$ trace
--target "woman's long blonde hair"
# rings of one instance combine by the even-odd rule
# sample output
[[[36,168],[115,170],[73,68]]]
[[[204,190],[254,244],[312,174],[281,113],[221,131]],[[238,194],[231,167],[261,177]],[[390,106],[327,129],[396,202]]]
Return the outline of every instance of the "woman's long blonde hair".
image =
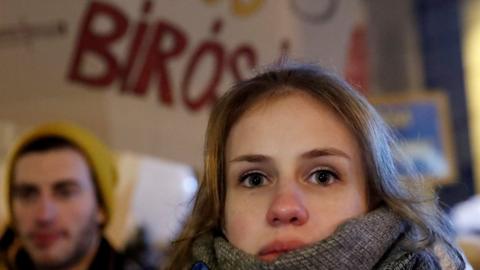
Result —
[[[221,97],[212,110],[207,128],[204,157],[204,171],[191,214],[185,223],[184,228],[172,246],[165,269],[184,269],[192,263],[192,243],[200,236],[207,233],[221,235],[223,220],[226,189],[225,184],[225,146],[231,128],[245,112],[257,102],[269,97],[296,91],[305,92],[320,102],[329,106],[340,115],[355,136],[359,143],[366,168],[366,177],[369,189],[369,203],[373,206],[380,204],[386,205],[403,218],[409,230],[402,244],[408,250],[422,254],[432,264],[439,264],[433,252],[433,245],[441,245],[442,249],[457,266],[462,270],[463,261],[452,241],[452,233],[449,222],[438,207],[436,198],[407,162],[394,158],[399,156],[396,140],[387,126],[372,106],[345,81],[315,65],[285,63],[281,63],[248,80],[242,81],[233,86],[225,95]],[[402,172],[409,172],[408,177],[399,177],[399,163],[402,167]]]

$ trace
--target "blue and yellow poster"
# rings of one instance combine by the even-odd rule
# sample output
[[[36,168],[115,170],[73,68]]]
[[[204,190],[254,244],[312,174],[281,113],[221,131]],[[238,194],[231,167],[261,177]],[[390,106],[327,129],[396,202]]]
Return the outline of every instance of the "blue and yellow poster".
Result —
[[[400,145],[402,150],[413,163],[416,168],[426,179],[431,180],[437,183],[445,183],[452,182],[456,173],[456,168],[454,160],[452,135],[451,132],[447,98],[443,92],[423,92],[398,96],[375,97],[370,100],[385,120],[391,127],[400,139]]]

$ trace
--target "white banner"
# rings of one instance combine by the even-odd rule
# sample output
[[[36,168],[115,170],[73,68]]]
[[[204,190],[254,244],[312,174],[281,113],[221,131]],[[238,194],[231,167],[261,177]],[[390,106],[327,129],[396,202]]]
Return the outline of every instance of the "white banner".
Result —
[[[273,62],[283,55],[320,63],[341,73],[345,70],[353,30],[360,17],[361,7],[358,1],[334,0],[240,0],[122,1],[0,0],[0,119],[24,128],[46,121],[65,120],[76,122],[91,129],[116,150],[129,150],[179,161],[201,168],[203,136],[210,106],[215,99],[237,80],[248,77],[254,69]]]

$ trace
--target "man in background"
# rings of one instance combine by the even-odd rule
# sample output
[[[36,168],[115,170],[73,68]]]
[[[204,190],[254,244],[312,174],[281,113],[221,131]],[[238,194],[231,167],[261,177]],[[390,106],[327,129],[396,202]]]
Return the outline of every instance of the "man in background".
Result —
[[[88,132],[71,124],[61,123],[53,123],[38,127],[25,135],[16,145],[7,158],[4,181],[6,194],[0,195],[8,209],[8,226],[0,242],[0,268],[17,269],[137,269],[136,263],[127,260],[112,248],[103,235],[103,230],[107,224],[112,212],[114,185],[116,178],[116,172],[112,158],[107,148]]]

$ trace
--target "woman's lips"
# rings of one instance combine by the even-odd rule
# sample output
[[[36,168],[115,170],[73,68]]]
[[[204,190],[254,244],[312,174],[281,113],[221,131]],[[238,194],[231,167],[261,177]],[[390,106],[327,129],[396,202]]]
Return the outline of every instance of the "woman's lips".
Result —
[[[286,241],[274,241],[262,248],[258,254],[258,257],[262,260],[269,262],[273,261],[274,260],[279,256],[284,253],[285,253],[302,247],[306,245],[301,241],[297,240],[290,240]]]

